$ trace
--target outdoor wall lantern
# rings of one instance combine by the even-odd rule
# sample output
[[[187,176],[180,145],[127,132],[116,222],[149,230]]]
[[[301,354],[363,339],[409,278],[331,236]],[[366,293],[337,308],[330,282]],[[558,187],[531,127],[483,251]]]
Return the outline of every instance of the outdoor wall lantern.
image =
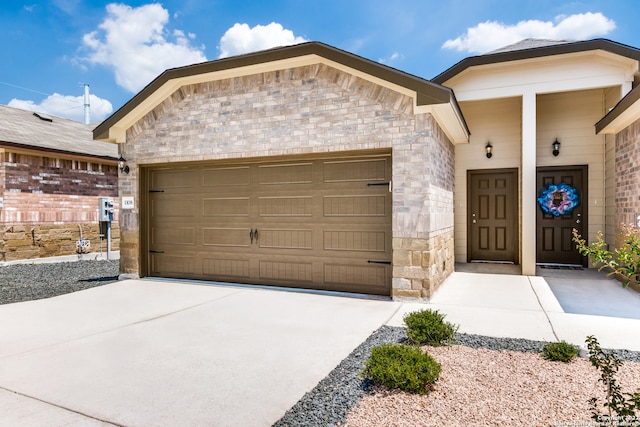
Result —
[[[560,151],[560,147],[561,143],[556,138],[554,142],[552,143],[553,149],[552,153],[554,156],[558,156]]]
[[[490,142],[487,142],[486,147],[485,145],[486,155],[487,158],[491,158],[493,154],[492,152],[492,148],[493,148]]]
[[[118,166],[121,172],[125,174],[128,174],[130,170],[129,166],[126,163],[126,159],[124,159],[121,155],[118,160]]]

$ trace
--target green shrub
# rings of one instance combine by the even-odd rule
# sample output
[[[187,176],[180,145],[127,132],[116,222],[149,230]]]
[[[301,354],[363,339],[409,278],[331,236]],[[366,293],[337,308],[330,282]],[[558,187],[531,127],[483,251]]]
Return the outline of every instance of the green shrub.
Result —
[[[425,394],[428,390],[428,386],[436,382],[441,371],[441,365],[428,354],[417,347],[398,344],[383,344],[372,349],[370,357],[367,361],[361,375],[377,384],[382,385],[390,389],[398,389],[412,393]]]
[[[599,381],[605,386],[605,397],[602,403],[596,397],[589,399],[589,404],[591,408],[591,418],[599,425],[617,426],[620,425],[635,425],[633,422],[639,419],[635,412],[640,410],[640,389],[634,393],[629,393],[623,392],[615,377],[622,363],[613,353],[603,351],[600,346],[598,340],[593,336],[588,336],[586,341],[589,352],[589,359],[592,365],[601,372]],[[606,409],[606,413],[603,414],[599,411],[601,406]]]
[[[579,350],[577,347],[570,344],[565,341],[559,341],[561,342],[547,343],[543,348],[542,356],[546,359],[552,361],[570,362],[573,359],[579,354]]]
[[[598,231],[596,241],[588,245],[585,239],[584,240],[575,228],[572,232],[573,239],[580,254],[589,257],[593,266],[598,266],[598,270],[609,269],[609,275],[613,275],[622,281],[623,287],[627,287],[631,282],[635,284],[640,283],[640,229],[623,224],[620,228],[619,240],[623,243],[613,251],[609,250],[601,231]]]
[[[407,327],[407,335],[410,343],[418,345],[429,344],[427,345],[437,346],[454,342],[456,335],[459,326],[444,321],[445,315],[441,314],[437,311],[426,309],[406,314],[403,319]]]

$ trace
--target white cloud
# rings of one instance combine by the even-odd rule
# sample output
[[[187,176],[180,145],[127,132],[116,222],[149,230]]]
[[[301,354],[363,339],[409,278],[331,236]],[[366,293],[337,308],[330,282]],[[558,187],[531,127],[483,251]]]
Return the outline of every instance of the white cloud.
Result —
[[[392,54],[387,58],[381,58],[380,57],[379,62],[383,64],[390,64],[399,61],[404,60],[404,55],[398,52],[395,52]]]
[[[7,106],[38,112],[45,113],[54,116],[66,118],[82,122],[84,121],[84,96],[71,96],[54,93],[43,100],[38,104],[30,100],[26,100],[12,99]],[[112,104],[107,100],[90,93],[90,114],[91,122],[94,123],[104,120],[113,110]]]
[[[106,6],[107,16],[99,26],[99,29],[84,35],[82,44],[90,52],[83,60],[91,64],[105,66],[114,70],[116,84],[131,92],[137,92],[166,69],[206,61],[204,46],[196,47],[190,45],[190,40],[194,39],[195,35],[178,30],[171,32],[172,41],[168,40],[169,32],[166,28],[169,20],[169,12],[159,4],[149,4],[135,8],[122,4],[110,4]]]
[[[219,47],[220,53],[219,58],[223,58],[236,55],[282,46],[286,46],[306,42],[305,38],[299,36],[295,36],[291,30],[284,29],[282,25],[278,23],[273,22],[265,26],[257,25],[251,29],[248,24],[236,23],[233,27],[229,28],[221,38]]]
[[[462,35],[454,39],[447,40],[442,46],[443,48],[472,53],[485,53],[494,49],[512,44],[527,38],[533,38],[557,40],[583,40],[604,35],[616,28],[615,22],[601,14],[602,13],[589,13],[577,14],[568,16],[560,15],[555,18],[554,22],[535,20],[521,21],[514,25],[509,25],[495,21],[487,21],[470,28]]]

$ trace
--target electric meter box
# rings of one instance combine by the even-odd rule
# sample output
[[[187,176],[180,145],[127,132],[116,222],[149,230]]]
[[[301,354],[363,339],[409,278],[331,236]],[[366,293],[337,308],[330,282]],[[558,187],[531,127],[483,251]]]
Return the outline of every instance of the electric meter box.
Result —
[[[113,221],[114,215],[114,198],[99,198],[99,216],[98,220],[101,222],[109,222]]]

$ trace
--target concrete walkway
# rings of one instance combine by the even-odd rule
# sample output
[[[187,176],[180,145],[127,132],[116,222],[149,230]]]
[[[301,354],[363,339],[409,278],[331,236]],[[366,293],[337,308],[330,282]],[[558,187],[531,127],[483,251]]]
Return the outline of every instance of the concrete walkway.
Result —
[[[402,318],[405,313],[426,307],[438,310],[447,315],[446,320],[460,325],[460,332],[498,337],[522,338],[549,342],[563,340],[579,346],[585,346],[585,338],[589,335],[594,335],[603,348],[623,349],[640,351],[640,319],[620,317],[610,317],[599,315],[569,313],[565,312],[545,279],[538,276],[521,276],[501,274],[480,274],[464,272],[454,272],[436,292],[429,304],[405,303],[388,324],[394,326],[402,326]],[[605,303],[606,300],[592,300],[593,305]],[[640,311],[640,304],[636,309]]]
[[[332,370],[347,355],[381,325],[402,326],[402,315],[415,309],[434,308],[446,314],[449,321],[460,324],[460,332],[549,341],[561,339],[581,345],[588,334],[595,334],[603,347],[640,350],[640,320],[565,313],[544,278],[456,272],[446,281],[428,304],[345,297],[240,287],[209,286],[166,281],[128,280],[54,298],[0,306],[0,425],[17,426],[269,426]]]

